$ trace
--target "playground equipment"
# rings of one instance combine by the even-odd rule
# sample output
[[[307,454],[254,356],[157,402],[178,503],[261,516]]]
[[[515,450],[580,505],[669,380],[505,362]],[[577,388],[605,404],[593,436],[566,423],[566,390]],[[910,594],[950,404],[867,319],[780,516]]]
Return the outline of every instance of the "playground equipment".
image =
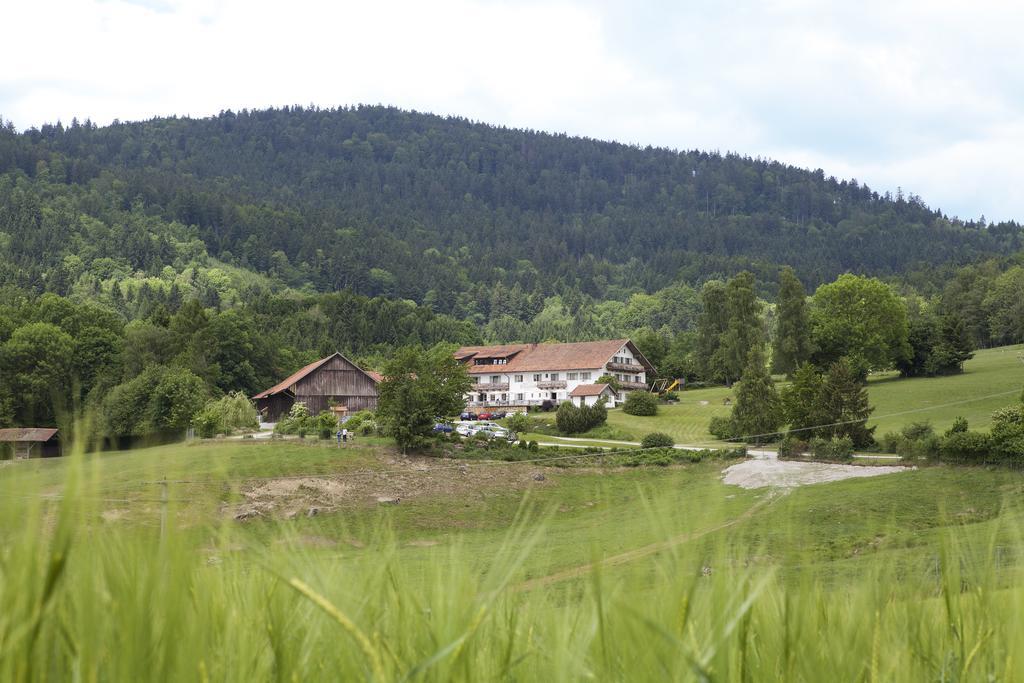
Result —
[[[650,389],[651,393],[655,393],[661,396],[684,386],[685,382],[685,378],[667,379],[660,379],[653,382]]]

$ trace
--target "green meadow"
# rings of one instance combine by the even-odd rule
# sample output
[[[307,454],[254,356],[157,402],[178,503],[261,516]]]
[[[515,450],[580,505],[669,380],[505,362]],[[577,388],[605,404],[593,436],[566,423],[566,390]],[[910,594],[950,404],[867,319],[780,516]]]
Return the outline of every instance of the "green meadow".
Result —
[[[967,418],[972,429],[987,429],[992,411],[1016,401],[1024,387],[1024,345],[978,350],[972,359],[966,362],[963,373],[944,377],[900,379],[897,373],[881,373],[870,376],[868,384],[870,403],[875,409],[869,425],[876,426],[876,437],[898,429],[909,422],[928,421],[940,432],[950,427],[958,415]],[[649,417],[630,416],[615,408],[609,412],[608,424],[615,432],[610,436],[602,435],[602,428],[580,436],[584,438],[605,438],[637,441],[648,433],[656,431],[670,434],[678,444],[713,445],[720,443],[707,430],[712,416],[727,416],[731,408],[726,402],[733,399],[731,390],[723,387],[678,391],[679,403],[660,406],[657,415]],[[553,413],[536,419],[553,423]],[[530,434],[528,438],[545,439],[543,435]],[[780,377],[778,386],[785,386]]]
[[[1017,502],[1024,490],[1022,476],[1009,470],[935,467],[782,491],[736,488],[721,483],[722,462],[651,468],[560,467],[550,463],[469,462],[399,457],[384,444],[258,443],[237,441],[199,443],[4,465],[0,471],[0,676],[5,680],[450,680],[1014,680],[1024,675],[1017,653],[1024,644],[1020,558],[1022,522]]]

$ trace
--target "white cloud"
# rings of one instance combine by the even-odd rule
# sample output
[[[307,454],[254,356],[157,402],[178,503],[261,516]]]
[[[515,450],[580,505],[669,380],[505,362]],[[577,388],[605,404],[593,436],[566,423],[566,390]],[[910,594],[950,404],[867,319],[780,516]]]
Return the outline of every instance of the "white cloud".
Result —
[[[993,2],[909,2],[825,3],[797,0],[739,5],[705,2],[675,4],[451,0],[356,3],[352,2],[205,0],[68,0],[64,2],[21,1],[5,10],[6,36],[0,47],[0,113],[21,128],[75,116],[103,123],[171,114],[203,116],[222,110],[296,104],[384,103],[504,124],[673,147],[730,150],[824,168],[829,175],[854,176],[883,191],[899,185],[953,214],[1024,219],[1024,200],[1014,191],[1024,180],[1014,161],[1023,151],[1024,77],[1015,34],[1024,21],[1024,6]]]

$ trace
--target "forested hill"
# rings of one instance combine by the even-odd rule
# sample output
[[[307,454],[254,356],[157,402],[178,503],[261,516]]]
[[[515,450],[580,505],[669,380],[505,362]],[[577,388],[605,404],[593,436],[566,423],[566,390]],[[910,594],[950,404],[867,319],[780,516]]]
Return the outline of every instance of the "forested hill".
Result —
[[[288,286],[412,299],[466,319],[481,314],[496,282],[538,297],[570,291],[599,300],[659,289],[681,279],[693,283],[746,268],[773,282],[777,264],[791,264],[810,287],[848,270],[887,276],[931,265],[965,262],[1021,249],[1021,230],[1016,224],[986,225],[949,220],[914,196],[881,197],[865,186],[771,161],[701,152],[680,152],[499,127],[381,107],[324,110],[297,108],[231,113],[201,120],[170,118],[98,128],[92,124],[50,125],[20,133],[8,125],[0,135],[0,228],[0,284],[66,293],[80,271],[100,259],[100,280],[122,271],[157,274],[165,267],[179,268],[202,249],[225,265],[258,271]]]

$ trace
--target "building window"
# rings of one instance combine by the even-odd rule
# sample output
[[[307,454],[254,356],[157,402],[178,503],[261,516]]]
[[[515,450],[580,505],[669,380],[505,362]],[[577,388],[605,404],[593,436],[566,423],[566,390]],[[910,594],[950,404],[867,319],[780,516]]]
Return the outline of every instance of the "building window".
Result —
[[[507,394],[502,394],[501,397],[501,401],[503,402],[507,402]]]
[[[559,378],[559,373],[551,373],[550,378],[553,381],[557,381]]]
[[[522,393],[517,393],[516,396],[516,400],[520,401],[524,400],[524,394]]]
[[[567,374],[567,379],[570,380],[577,380],[578,376],[578,373],[572,372],[571,372]]]
[[[491,376],[490,379],[491,383],[496,384],[500,382],[500,376]]]
[[[524,381],[524,379],[523,375],[515,375],[514,377],[514,381],[518,383],[520,383]]]
[[[538,373],[533,375],[533,381],[537,382],[541,381],[542,376]]]
[[[580,379],[583,380],[590,380],[591,378],[591,373],[589,372],[584,372],[580,374]]]

